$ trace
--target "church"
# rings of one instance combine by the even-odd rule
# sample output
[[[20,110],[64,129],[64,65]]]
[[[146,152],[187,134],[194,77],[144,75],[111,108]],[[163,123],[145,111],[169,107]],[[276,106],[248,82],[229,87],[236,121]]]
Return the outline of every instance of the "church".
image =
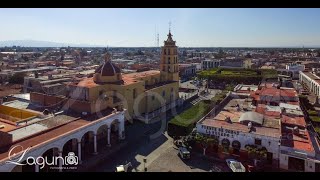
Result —
[[[178,50],[176,43],[172,38],[172,35],[169,29],[168,37],[161,49],[160,70],[153,70],[136,73],[122,74],[120,69],[112,63],[111,56],[108,52],[105,55],[105,62],[96,69],[93,77],[83,79],[79,82],[67,84],[67,87],[69,98],[76,100],[78,102],[86,103],[87,106],[74,105],[69,107],[72,109],[79,112],[96,113],[108,108],[119,108],[119,107],[127,109],[126,120],[132,121],[134,119],[138,119],[146,123],[150,123],[150,121],[157,117],[162,113],[182,104],[181,100],[179,97],[179,77]]]

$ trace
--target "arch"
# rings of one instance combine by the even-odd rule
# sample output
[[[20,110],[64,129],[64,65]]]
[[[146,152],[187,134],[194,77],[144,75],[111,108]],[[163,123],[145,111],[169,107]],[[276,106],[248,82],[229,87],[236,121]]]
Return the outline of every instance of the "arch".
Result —
[[[224,138],[221,142],[221,145],[225,147],[229,147],[230,145],[230,141],[228,139]]]
[[[232,148],[239,150],[241,149],[241,144],[238,140],[234,140],[232,143]]]
[[[109,126],[106,124],[104,124],[100,126],[99,127],[96,132],[97,138],[97,148],[100,149],[106,147],[108,144],[108,130]]]
[[[14,168],[10,171],[13,172],[23,172],[22,169],[23,166],[19,165],[18,165],[14,166]],[[32,171],[28,171],[30,172],[34,172],[34,170]],[[26,172],[25,170],[24,172]],[[34,169],[34,168],[33,167],[33,169]]]
[[[95,131],[89,130],[91,131],[88,131],[82,135],[81,139],[80,143],[81,141],[81,154],[82,160],[84,160],[91,156],[93,154],[94,150],[94,139]]]
[[[26,164],[28,165],[17,165],[12,168],[11,172],[35,172],[35,165],[31,165],[27,164],[25,159],[24,161],[20,163],[25,164]]]
[[[40,152],[38,156],[42,156],[44,154],[48,151],[54,149],[58,149],[58,151],[62,151],[62,147],[57,146],[56,144],[51,144],[53,145],[47,146],[41,153]]]
[[[62,153],[62,157],[65,157],[69,155],[69,153],[74,153],[75,155],[75,156],[79,157],[78,145],[79,139],[77,138],[72,138],[70,139],[66,142],[63,144]],[[70,170],[67,168],[65,168],[69,166],[65,165],[62,167],[64,168],[63,171],[72,171],[72,169]]]
[[[77,156],[78,152],[78,145],[77,145],[79,141],[77,138],[72,138],[70,139],[66,142],[63,144],[62,151],[62,155],[63,157],[68,155],[69,152],[74,152]]]
[[[111,122],[110,127],[110,141],[111,145],[118,143],[119,139],[119,131],[121,130],[120,125],[121,124],[119,119],[115,119]]]
[[[45,166],[39,165],[39,172],[58,172],[59,170],[58,171],[59,164],[56,163],[54,159],[56,159],[53,157],[58,157],[59,155],[59,149],[58,147],[54,147],[46,150],[42,155],[42,156],[45,160],[44,165]]]

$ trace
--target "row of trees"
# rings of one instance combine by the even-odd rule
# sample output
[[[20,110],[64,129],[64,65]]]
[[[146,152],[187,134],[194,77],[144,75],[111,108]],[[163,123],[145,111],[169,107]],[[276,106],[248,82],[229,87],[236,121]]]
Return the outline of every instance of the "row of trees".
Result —
[[[251,84],[257,84],[263,80],[264,79],[273,78],[277,78],[278,75],[276,70],[263,70],[243,69],[244,68],[238,69],[231,69],[217,68],[219,69],[214,69],[203,71],[198,74],[198,78],[201,79],[206,79],[210,81],[212,83],[216,83],[221,84],[219,83],[224,82],[226,84],[236,84],[240,83]]]
[[[203,154],[205,157],[206,153],[206,149],[210,147],[217,146],[218,148],[219,142],[218,138],[215,137],[205,136],[201,134],[197,133],[194,135],[190,135],[183,138],[182,139],[183,146],[187,147],[190,149],[196,145],[196,144],[200,144],[203,149]],[[255,145],[248,145],[250,144],[244,146],[247,151],[250,160],[251,159],[263,160],[267,159],[267,154],[268,152],[266,148],[264,147],[259,147]]]
[[[246,145],[245,148],[247,151],[250,159],[256,159],[263,160],[267,158],[267,152],[268,152],[266,148],[264,147],[259,148],[258,146],[254,145]]]
[[[194,135],[185,136],[187,137],[182,138],[183,145],[186,147],[190,147],[188,148],[195,146],[195,144],[200,144],[203,149],[203,155],[206,155],[206,149],[215,145],[217,146],[219,145],[219,141],[218,139],[214,137],[204,136],[201,134],[198,133]]]

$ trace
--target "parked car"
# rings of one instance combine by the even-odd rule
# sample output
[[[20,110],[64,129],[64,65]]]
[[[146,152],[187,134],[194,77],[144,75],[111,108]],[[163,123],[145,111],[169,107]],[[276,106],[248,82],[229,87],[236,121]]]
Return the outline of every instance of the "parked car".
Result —
[[[179,156],[183,159],[190,159],[190,153],[186,147],[180,147],[179,150]]]
[[[242,163],[236,160],[232,159],[226,159],[227,164],[230,169],[234,172],[246,172],[246,170],[244,166],[243,167]]]

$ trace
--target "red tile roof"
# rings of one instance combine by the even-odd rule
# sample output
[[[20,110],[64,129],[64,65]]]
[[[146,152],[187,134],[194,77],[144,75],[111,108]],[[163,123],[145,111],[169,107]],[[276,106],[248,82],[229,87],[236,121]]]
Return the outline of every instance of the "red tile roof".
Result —
[[[305,118],[303,117],[291,117],[284,115],[282,115],[281,122],[289,125],[296,125],[304,127],[306,126]]]

